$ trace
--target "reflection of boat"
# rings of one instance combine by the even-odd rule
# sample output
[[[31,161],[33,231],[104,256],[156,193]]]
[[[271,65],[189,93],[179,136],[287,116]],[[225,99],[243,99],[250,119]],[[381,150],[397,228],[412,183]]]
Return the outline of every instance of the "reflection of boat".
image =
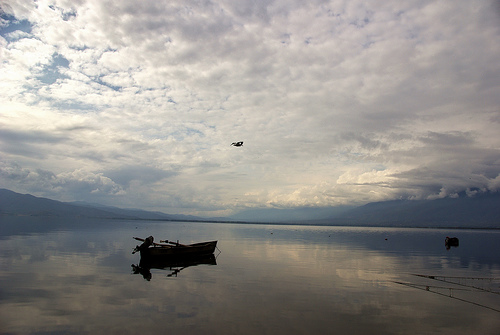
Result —
[[[168,257],[141,257],[139,264],[137,265],[132,264],[132,269],[134,274],[140,274],[148,281],[152,279],[151,269],[169,270],[172,273],[167,274],[168,277],[175,276],[181,271],[189,267],[205,264],[206,265],[216,265],[216,259],[214,254],[204,254],[188,257],[178,257],[174,256]]]
[[[459,245],[459,239],[456,237],[451,237],[451,238],[447,236],[445,239],[445,247],[448,249],[450,249],[450,247],[458,247]]]
[[[217,241],[204,242],[186,245],[166,240],[159,243],[154,243],[154,237],[150,236],[145,239],[134,237],[134,239],[144,242],[140,246],[136,246],[133,253],[140,251],[141,257],[150,257],[154,256],[169,257],[187,257],[213,254],[217,245]]]

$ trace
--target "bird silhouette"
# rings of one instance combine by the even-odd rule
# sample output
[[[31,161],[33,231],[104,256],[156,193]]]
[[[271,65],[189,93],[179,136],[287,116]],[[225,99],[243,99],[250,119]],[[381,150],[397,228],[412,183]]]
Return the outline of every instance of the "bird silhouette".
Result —
[[[243,146],[243,141],[239,141],[241,142],[235,142],[231,143],[231,147],[232,146],[238,147]]]

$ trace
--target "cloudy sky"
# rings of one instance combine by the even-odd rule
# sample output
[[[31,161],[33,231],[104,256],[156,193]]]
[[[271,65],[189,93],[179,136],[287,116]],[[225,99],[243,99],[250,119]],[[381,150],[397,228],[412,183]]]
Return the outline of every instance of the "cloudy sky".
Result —
[[[500,189],[500,1],[423,1],[347,1],[222,0],[216,1],[152,0],[1,0],[0,34],[0,187],[63,201],[81,200],[119,206],[207,216],[225,216],[247,208],[324,207],[393,199],[431,199]],[[242,147],[229,146],[233,141],[245,141]]]

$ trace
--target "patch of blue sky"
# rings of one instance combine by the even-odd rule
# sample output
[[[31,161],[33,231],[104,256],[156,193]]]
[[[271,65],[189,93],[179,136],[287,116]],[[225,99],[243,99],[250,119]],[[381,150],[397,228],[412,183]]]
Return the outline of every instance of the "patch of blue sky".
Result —
[[[384,171],[388,168],[384,165],[382,164],[379,164],[372,166],[372,169],[376,171]]]
[[[89,112],[93,112],[97,111],[97,110],[96,106],[92,104],[84,103],[83,102],[71,99],[65,100],[61,100],[45,99],[50,102],[53,107],[64,111],[77,111],[81,113]],[[99,109],[102,109],[110,106],[99,106]]]
[[[36,106],[42,102],[50,104],[54,108],[63,111],[72,111],[82,113],[91,112],[95,112],[99,110],[110,108],[111,106],[107,104],[99,105],[98,109],[96,105],[84,102],[74,99],[57,99],[43,95],[38,94],[38,90],[41,89],[41,85],[39,84],[35,86],[27,85],[23,85],[24,91],[21,95],[26,95],[28,98],[26,103],[31,106]],[[42,84],[46,84],[39,78],[38,78]]]
[[[205,135],[202,131],[190,127],[186,127],[182,129],[181,129],[170,134],[175,140],[180,141],[184,140],[187,138],[200,137],[204,137]]]
[[[108,88],[114,91],[118,92],[122,91],[123,87],[121,86],[119,86],[113,85],[109,83],[102,80],[101,77],[96,77],[94,81],[100,85]]]
[[[195,135],[200,135],[198,136],[203,137],[206,135],[203,132],[197,129],[187,127],[185,133],[190,136]]]
[[[151,139],[162,140],[172,139],[178,142],[185,141],[188,139],[199,138],[203,138],[206,136],[204,132],[198,129],[191,127],[180,126],[178,127],[172,125],[172,128],[168,129],[163,129],[159,132],[150,133],[147,137]]]
[[[32,24],[27,20],[18,20],[15,16],[1,12],[0,13],[0,36],[4,37],[6,40],[10,41],[15,40],[19,38],[19,36],[23,36],[25,34],[14,33],[17,32],[21,32],[26,34],[30,34],[32,29]]]
[[[74,10],[65,11],[64,9],[58,7],[53,5],[49,5],[48,7],[53,10],[56,11],[60,11],[62,19],[65,21],[67,21],[71,19],[72,18],[77,16],[77,12]]]
[[[48,65],[43,68],[41,72],[43,72],[36,78],[43,83],[49,85],[55,83],[59,79],[64,79],[68,77],[60,73],[60,67],[69,68],[69,61],[61,55],[57,53],[53,55],[52,62]]]
[[[90,49],[91,49],[91,48],[85,45],[81,46],[77,45],[69,45],[68,48],[76,51],[84,51]]]

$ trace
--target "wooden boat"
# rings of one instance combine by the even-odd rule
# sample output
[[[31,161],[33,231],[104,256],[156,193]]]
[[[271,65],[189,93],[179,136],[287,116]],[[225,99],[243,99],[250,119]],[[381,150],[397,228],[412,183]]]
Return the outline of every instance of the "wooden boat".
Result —
[[[141,258],[146,257],[174,257],[178,258],[182,257],[186,258],[195,257],[202,255],[209,255],[214,253],[217,243],[217,241],[204,242],[186,245],[171,241],[166,240],[159,243],[154,243],[154,237],[150,236],[145,239],[134,237],[134,239],[144,242],[140,246],[136,246],[133,253],[140,252]]]

